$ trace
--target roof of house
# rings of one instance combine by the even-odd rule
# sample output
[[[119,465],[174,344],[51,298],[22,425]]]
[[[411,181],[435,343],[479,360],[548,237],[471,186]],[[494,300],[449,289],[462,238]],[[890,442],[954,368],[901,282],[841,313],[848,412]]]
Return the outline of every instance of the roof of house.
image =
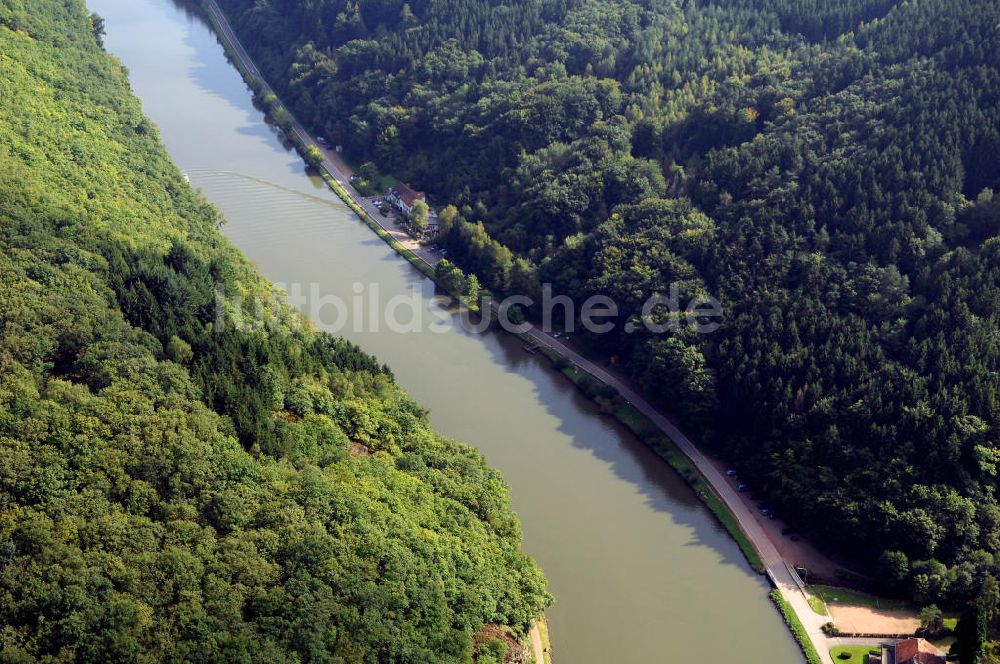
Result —
[[[895,649],[896,661],[901,664],[913,660],[917,655],[919,651],[919,645],[917,639],[908,639],[897,644]]]
[[[912,638],[899,642],[895,648],[895,659],[898,664],[945,664],[946,660],[936,654],[936,649],[923,639]]]
[[[408,206],[412,206],[416,200],[422,200],[426,197],[423,192],[419,192],[413,189],[408,185],[404,183],[400,183],[391,189],[390,193]]]

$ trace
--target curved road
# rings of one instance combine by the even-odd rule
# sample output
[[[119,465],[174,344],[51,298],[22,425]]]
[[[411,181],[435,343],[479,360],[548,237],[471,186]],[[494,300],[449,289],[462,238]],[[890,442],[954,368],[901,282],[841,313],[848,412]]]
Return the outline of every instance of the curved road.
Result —
[[[757,521],[754,515],[739,497],[732,484],[679,428],[626,381],[586,358],[559,340],[526,322],[521,329],[536,343],[560,354],[575,365],[616,390],[638,410],[660,428],[691,460],[735,517],[743,531],[759,553],[769,578],[798,616],[824,664],[834,664],[830,655],[831,641],[820,629],[830,618],[817,615],[810,607],[789,562],[783,559],[767,533]],[[373,221],[412,251],[431,268],[441,259],[432,252],[412,239],[407,233],[381,214],[374,204],[354,189],[350,182],[351,170],[336,153],[319,144],[299,123],[289,111],[296,138],[306,146],[316,147],[324,156],[322,166],[349,194]],[[204,0],[207,9],[245,69],[263,82],[266,91],[274,93],[236,36],[227,19],[214,0]]]

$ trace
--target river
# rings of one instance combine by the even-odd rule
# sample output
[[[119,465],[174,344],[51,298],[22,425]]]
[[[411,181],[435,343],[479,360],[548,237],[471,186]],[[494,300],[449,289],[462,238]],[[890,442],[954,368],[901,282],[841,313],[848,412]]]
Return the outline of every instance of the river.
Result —
[[[350,316],[340,333],[390,365],[400,384],[429,409],[437,431],[476,446],[505,476],[524,529],[526,551],[541,563],[557,601],[548,612],[556,664],[635,664],[684,662],[798,664],[803,658],[768,599],[766,581],[750,571],[735,544],[674,472],[613,420],[603,415],[543,359],[525,352],[520,341],[502,333],[475,334],[441,322],[456,315],[432,284],[373,234],[318,179],[308,176],[299,157],[287,148],[251,101],[251,94],[207,25],[170,0],[90,0],[89,7],[107,19],[106,47],[129,67],[132,83],[176,163],[227,217],[224,233],[273,281],[308,294],[319,323],[335,320],[337,307],[315,308],[318,298],[341,297],[351,311],[359,299],[410,297],[423,320],[418,332],[398,333],[385,324],[358,324],[360,317]]]

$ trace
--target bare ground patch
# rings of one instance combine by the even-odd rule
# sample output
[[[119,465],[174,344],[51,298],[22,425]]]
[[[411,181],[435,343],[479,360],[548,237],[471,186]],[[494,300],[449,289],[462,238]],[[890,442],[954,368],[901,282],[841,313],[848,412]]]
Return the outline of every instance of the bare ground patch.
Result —
[[[832,604],[828,607],[834,623],[842,633],[894,635],[913,634],[920,626],[920,620],[913,612],[904,610],[889,610],[855,606],[849,606]]]
[[[369,447],[358,442],[350,441],[348,447],[349,454],[353,457],[360,457],[369,456],[371,452]]]
[[[485,624],[473,637],[474,647],[478,647],[497,639],[505,643],[507,647],[507,654],[504,660],[504,664],[522,664],[528,661],[529,654],[525,647],[517,640],[508,628],[493,624]]]

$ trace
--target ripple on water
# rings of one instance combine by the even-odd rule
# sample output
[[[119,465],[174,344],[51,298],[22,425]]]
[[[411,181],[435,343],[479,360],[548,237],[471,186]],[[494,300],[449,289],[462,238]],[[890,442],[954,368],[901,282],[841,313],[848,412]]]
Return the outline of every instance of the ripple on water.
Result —
[[[350,227],[343,223],[354,216],[338,199],[294,190],[263,179],[234,172],[192,170],[190,174],[193,184],[201,189],[223,213],[227,220],[226,233],[237,245],[242,237],[253,237],[256,242],[301,243],[304,237],[335,237],[349,232]],[[288,231],[294,226],[294,234]]]

